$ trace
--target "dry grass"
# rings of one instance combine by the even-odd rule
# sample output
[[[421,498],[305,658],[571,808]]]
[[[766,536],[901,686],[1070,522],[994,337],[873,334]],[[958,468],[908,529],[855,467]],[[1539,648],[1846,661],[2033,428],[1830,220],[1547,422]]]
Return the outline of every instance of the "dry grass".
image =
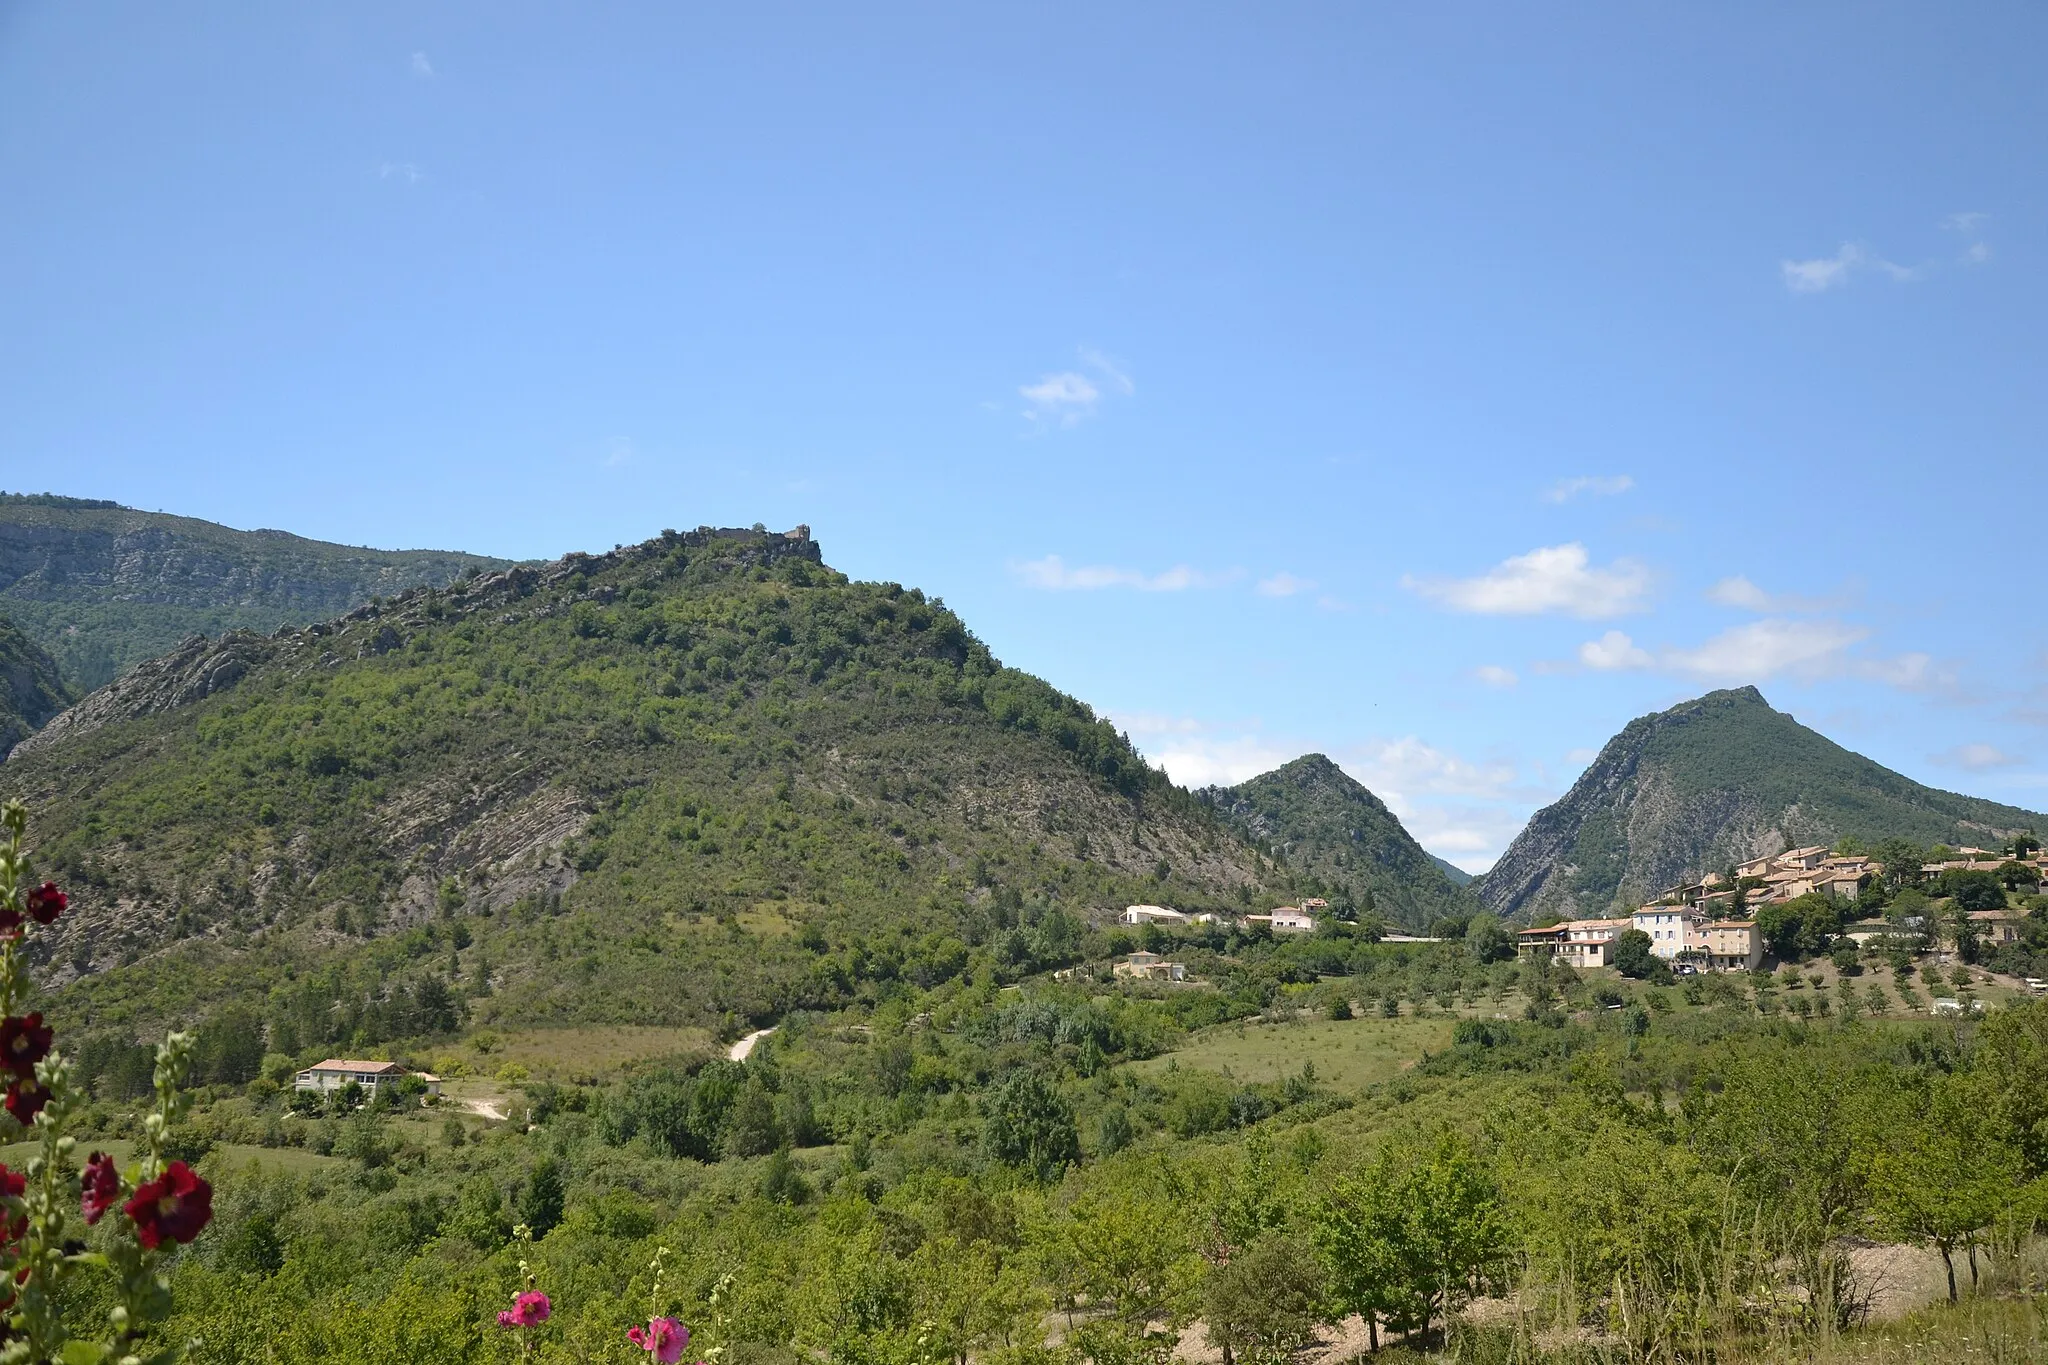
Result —
[[[713,1047],[712,1035],[704,1029],[618,1025],[552,1028],[512,1031],[485,1030],[492,1038],[490,1051],[480,1051],[472,1044],[446,1054],[437,1054],[433,1062],[445,1077],[465,1071],[479,1078],[493,1078],[510,1066],[520,1068],[531,1078],[588,1083],[602,1081],[630,1063],[667,1055],[703,1051]]]

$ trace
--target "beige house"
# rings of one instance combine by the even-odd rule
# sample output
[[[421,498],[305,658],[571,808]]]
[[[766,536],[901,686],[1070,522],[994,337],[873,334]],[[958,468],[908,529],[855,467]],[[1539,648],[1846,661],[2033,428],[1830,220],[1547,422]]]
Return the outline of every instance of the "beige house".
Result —
[[[366,1092],[374,1094],[379,1087],[394,1084],[408,1073],[395,1062],[367,1060],[329,1059],[296,1074],[295,1090],[326,1092],[342,1089],[352,1082],[358,1085]],[[439,1094],[439,1078],[422,1073],[422,1079],[428,1083],[428,1093]]]
[[[1699,927],[1696,952],[1703,956],[1707,966],[1717,970],[1755,970],[1761,965],[1763,950],[1762,939],[1753,920],[1708,922]]]
[[[1139,925],[1147,923],[1178,924],[1187,922],[1189,916],[1166,907],[1153,905],[1131,905],[1119,916],[1122,923],[1128,925]]]
[[[1595,967],[1611,965],[1615,940],[1634,925],[1633,917],[1612,919],[1566,921],[1555,926],[1520,931],[1517,936],[1518,957],[1550,957],[1566,961],[1578,967]]]
[[[1995,945],[2001,945],[2019,942],[2021,937],[2021,925],[2024,915],[2010,910],[1969,911],[1968,918],[1981,941]]]
[[[1124,960],[1114,965],[1112,974],[1117,978],[1173,981],[1177,982],[1185,980],[1186,973],[1184,964],[1166,961],[1160,955],[1146,952],[1137,952],[1128,955]]]

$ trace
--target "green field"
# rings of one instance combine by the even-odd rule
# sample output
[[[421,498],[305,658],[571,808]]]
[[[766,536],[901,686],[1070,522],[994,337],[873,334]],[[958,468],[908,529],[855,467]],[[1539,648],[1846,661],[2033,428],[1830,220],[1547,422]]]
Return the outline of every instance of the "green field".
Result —
[[[1304,1062],[1313,1061],[1319,1082],[1340,1090],[1357,1089],[1389,1078],[1420,1060],[1425,1052],[1448,1046],[1454,1021],[1448,1017],[1430,1018],[1323,1020],[1268,1024],[1223,1025],[1194,1035],[1184,1047],[1168,1055],[1130,1064],[1140,1074],[1157,1074],[1170,1064],[1216,1072],[1242,1081],[1270,1083],[1300,1072]]]
[[[340,1159],[290,1147],[270,1148],[256,1145],[223,1143],[213,1147],[207,1160],[230,1170],[243,1170],[252,1162],[270,1171],[309,1175],[346,1164]],[[0,1147],[0,1162],[19,1170],[37,1150],[38,1143],[18,1142]],[[134,1157],[134,1144],[124,1138],[89,1143],[91,1150],[104,1150],[124,1167]],[[89,1147],[82,1143],[76,1154],[81,1162]]]

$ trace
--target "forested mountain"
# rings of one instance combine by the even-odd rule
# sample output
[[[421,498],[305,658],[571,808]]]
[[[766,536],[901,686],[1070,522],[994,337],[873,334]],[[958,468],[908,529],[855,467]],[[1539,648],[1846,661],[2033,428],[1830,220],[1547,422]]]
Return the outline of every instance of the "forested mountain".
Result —
[[[40,861],[75,888],[77,911],[60,926],[50,978],[92,977],[82,995],[106,1013],[132,989],[150,1011],[185,1009],[196,995],[259,991],[313,962],[353,964],[361,985],[307,987],[320,998],[403,998],[406,976],[469,982],[503,1017],[697,1023],[838,1002],[883,975],[944,980],[980,944],[1011,968],[1065,960],[1085,924],[1136,899],[1239,908],[1289,887],[1206,808],[1152,769],[1085,706],[997,662],[943,604],[892,584],[854,583],[823,565],[807,532],[703,531],[402,595],[299,631],[195,641],[104,688],[15,750],[0,783],[35,806]]]
[[[1771,707],[1755,687],[1715,692],[1632,722],[1612,739],[1563,799],[1537,813],[1479,885],[1480,899],[1502,915],[1593,914],[1633,906],[1666,887],[1765,853],[1854,836],[1872,843],[1894,835],[1927,844],[1993,843],[2019,830],[2048,828],[2048,816],[1924,786],[1844,748]]]
[[[382,551],[315,541],[273,530],[240,531],[197,519],[140,511],[108,501],[16,493],[0,495],[0,608],[53,656],[66,683],[79,692],[98,687],[139,661],[161,655],[189,636],[245,629],[263,632],[331,617],[380,595],[393,595],[417,584],[446,585],[465,574],[505,568],[509,561],[446,551]]]
[[[52,658],[11,622],[0,616],[0,758],[4,758],[15,744],[62,709],[69,697]]]
[[[1309,754],[1234,787],[1210,787],[1198,793],[1256,844],[1282,856],[1289,867],[1309,876],[1360,911],[1370,907],[1391,923],[1421,932],[1440,916],[1469,914],[1478,905],[1415,840],[1382,801],[1322,754]]]

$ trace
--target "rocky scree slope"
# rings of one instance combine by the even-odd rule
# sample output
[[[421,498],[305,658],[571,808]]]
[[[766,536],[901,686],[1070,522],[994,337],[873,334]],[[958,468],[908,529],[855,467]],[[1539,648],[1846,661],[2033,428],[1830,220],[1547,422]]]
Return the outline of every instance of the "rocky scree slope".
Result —
[[[0,768],[0,790],[33,803],[38,861],[77,892],[46,967],[74,1008],[107,1020],[168,1015],[225,995],[271,990],[339,961],[376,997],[427,974],[461,987],[501,1020],[705,1023],[842,1004],[895,974],[944,980],[972,949],[1014,973],[1070,960],[1076,935],[1134,899],[1225,907],[1285,893],[1254,851],[1139,756],[1085,706],[998,662],[943,604],[893,584],[855,583],[823,565],[809,534],[704,530],[406,594],[309,628],[194,642],[133,672],[58,718]]]
[[[328,618],[372,599],[420,584],[443,586],[466,574],[503,569],[510,561],[446,551],[383,551],[326,543],[272,530],[241,531],[196,519],[139,511],[110,502],[40,494],[0,494],[0,607],[54,658],[67,684],[81,691],[101,686],[138,661],[163,654],[189,636],[245,629],[261,631]]]
[[[1478,907],[1476,900],[1452,881],[1379,798],[1322,754],[1309,754],[1234,787],[1210,787],[1196,794],[1241,830],[1248,840],[1278,857],[1356,910],[1373,909],[1389,922],[1421,933],[1440,916],[1468,915]]]
[[[1666,888],[1759,855],[1799,846],[1832,844],[1849,835],[1874,843],[1890,836],[1954,844],[1995,841],[2027,828],[2048,828],[2048,817],[1999,803],[1929,788],[1846,749],[1771,707],[1756,688],[1717,691],[1631,722],[1609,742],[1564,798],[1538,812],[1476,888],[1485,905],[1506,917],[1589,916],[1632,909]]]
[[[11,621],[0,617],[0,758],[4,758],[19,741],[60,711],[68,700],[68,691],[60,680],[55,662]]]

